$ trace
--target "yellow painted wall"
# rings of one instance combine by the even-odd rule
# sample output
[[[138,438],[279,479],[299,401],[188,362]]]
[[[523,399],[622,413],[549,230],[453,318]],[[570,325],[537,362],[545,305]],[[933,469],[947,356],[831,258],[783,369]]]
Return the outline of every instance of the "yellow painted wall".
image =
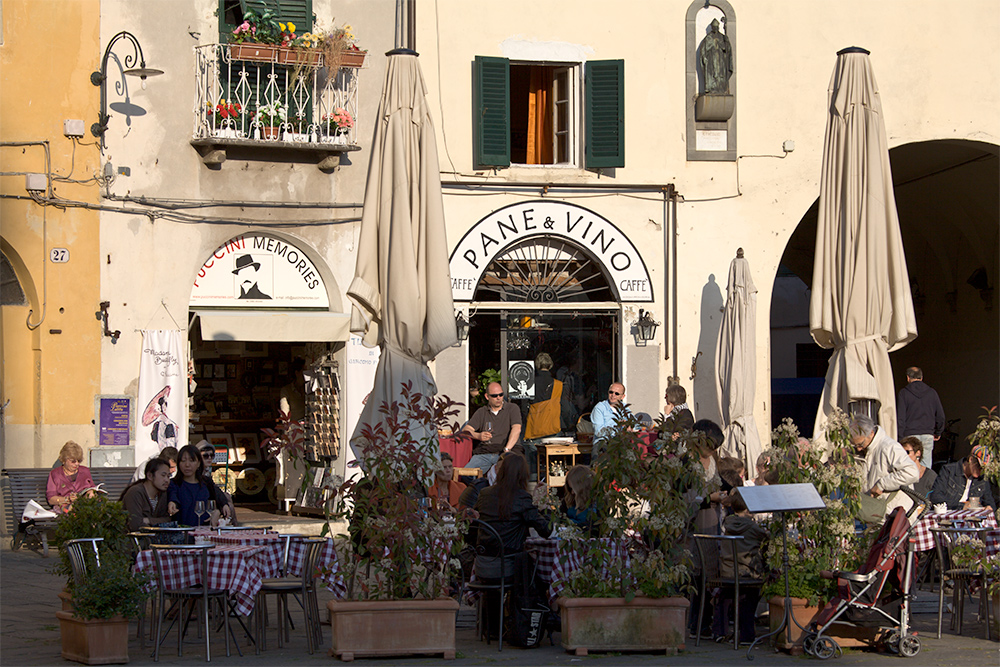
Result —
[[[86,449],[94,445],[94,396],[99,389],[101,361],[101,324],[94,318],[100,302],[98,212],[77,207],[61,209],[27,200],[24,175],[0,176],[0,231],[4,253],[13,266],[30,305],[2,307],[2,363],[0,373],[0,405],[8,401],[0,447],[0,462],[4,467],[51,466],[65,440],[74,439]],[[88,74],[99,67],[102,50],[99,38],[100,0],[3,0],[0,52],[0,143],[0,163],[4,172],[47,172],[45,146],[9,146],[10,142],[48,142],[54,197],[97,205],[100,188],[94,177],[100,172],[101,157],[88,128],[98,117],[99,89],[91,84]],[[63,135],[64,119],[83,119],[86,135],[77,143]],[[48,253],[53,247],[69,249],[70,262],[59,264],[48,261]],[[25,322],[31,309],[31,323],[40,325],[32,331]]]

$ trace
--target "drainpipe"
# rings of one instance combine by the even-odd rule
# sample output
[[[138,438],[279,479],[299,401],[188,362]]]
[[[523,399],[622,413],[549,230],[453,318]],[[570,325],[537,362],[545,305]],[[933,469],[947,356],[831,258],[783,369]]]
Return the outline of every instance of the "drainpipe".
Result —
[[[669,269],[664,271],[664,295],[669,295],[669,302],[665,317],[669,314],[670,345],[664,345],[664,354],[666,359],[672,358],[672,373],[667,385],[680,383],[678,368],[678,316],[677,293],[677,200],[679,196],[674,185],[670,183],[663,189],[663,225],[664,235],[663,240],[664,262],[669,264]]]

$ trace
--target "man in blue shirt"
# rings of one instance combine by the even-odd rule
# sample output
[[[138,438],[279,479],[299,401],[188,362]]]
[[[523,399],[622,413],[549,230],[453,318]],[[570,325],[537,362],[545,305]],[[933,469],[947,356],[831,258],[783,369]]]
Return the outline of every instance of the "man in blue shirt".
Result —
[[[594,427],[594,444],[592,454],[592,459],[596,459],[603,448],[603,441],[612,435],[619,419],[623,416],[632,414],[624,403],[625,388],[623,384],[616,382],[609,387],[607,400],[601,402],[594,406],[591,412],[591,421]]]

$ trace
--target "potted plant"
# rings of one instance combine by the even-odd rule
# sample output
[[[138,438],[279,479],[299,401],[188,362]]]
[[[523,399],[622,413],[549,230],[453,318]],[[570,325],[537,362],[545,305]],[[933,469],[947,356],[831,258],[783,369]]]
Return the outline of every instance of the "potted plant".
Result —
[[[276,141],[281,139],[281,125],[287,121],[287,105],[279,101],[273,101],[259,107],[256,114],[256,124],[259,128],[263,139]]]
[[[275,16],[271,10],[267,9],[259,14],[252,9],[247,9],[244,13],[244,21],[232,31],[229,37],[230,46],[229,51],[231,59],[272,62],[276,60],[282,32]]]
[[[343,67],[359,68],[363,66],[367,51],[359,47],[350,25],[346,25],[326,31],[322,30],[313,33],[313,46],[317,48],[323,59],[323,63],[332,73]]]
[[[826,509],[812,512],[789,512],[784,515],[785,523],[771,521],[771,535],[765,556],[768,568],[778,576],[763,588],[762,596],[769,601],[772,631],[782,619],[785,600],[784,579],[782,573],[782,532],[789,531],[789,587],[792,607],[789,611],[795,620],[789,622],[790,633],[780,633],[774,640],[780,648],[799,650],[803,634],[798,626],[807,627],[824,603],[837,595],[837,581],[822,577],[821,571],[853,570],[863,561],[863,547],[870,540],[856,537],[853,517],[858,513],[862,482],[862,466],[855,460],[848,433],[849,417],[839,409],[830,416],[824,427],[828,450],[801,437],[795,424],[787,417],[772,433],[772,446],[762,454],[771,469],[777,471],[779,484],[812,483],[826,504]]]
[[[354,120],[351,114],[345,109],[341,107],[335,107],[332,113],[327,113],[322,116],[320,127],[320,133],[326,143],[346,144],[349,132],[354,125]]]
[[[215,104],[207,103],[206,118],[212,136],[223,138],[238,138],[243,128],[244,122],[242,106],[237,102],[222,100]]]
[[[592,511],[599,519],[596,524],[597,540],[568,521],[556,529],[560,535],[559,566],[565,577],[558,602],[561,614],[563,647],[584,656],[588,651],[663,650],[671,654],[683,649],[689,600],[684,596],[692,590],[692,554],[685,548],[687,528],[697,509],[691,499],[703,491],[703,479],[697,455],[690,449],[691,437],[657,442],[658,453],[648,456],[638,432],[639,422],[632,416],[623,416],[615,433],[608,439],[593,471]]]
[[[63,602],[63,609],[56,612],[62,636],[62,654],[64,658],[88,664],[104,664],[128,662],[128,619],[137,616],[147,596],[143,589],[146,580],[131,573],[131,557],[128,551],[127,524],[128,515],[122,504],[99,495],[91,498],[82,497],[75,502],[73,511],[58,518],[53,541],[60,545],[69,540],[85,538],[104,538],[99,544],[101,563],[98,571],[93,551],[85,548],[84,553],[93,574],[83,581],[74,581],[68,553],[60,549],[60,562],[54,572],[68,577],[67,589],[59,595]]]
[[[409,383],[403,386],[401,401],[380,407],[381,423],[362,425],[363,450],[357,461],[365,476],[345,481],[337,490],[344,509],[332,516],[328,513],[327,529],[331,518],[348,520],[350,535],[341,535],[350,545],[350,552],[342,561],[349,584],[348,600],[329,602],[332,638],[331,655],[347,660],[363,656],[386,656],[420,654],[443,654],[447,660],[455,657],[455,618],[459,603],[446,595],[456,591],[458,556],[468,524],[464,517],[452,515],[445,509],[428,505],[425,493],[437,464],[437,430],[456,414],[453,401],[414,393]]]

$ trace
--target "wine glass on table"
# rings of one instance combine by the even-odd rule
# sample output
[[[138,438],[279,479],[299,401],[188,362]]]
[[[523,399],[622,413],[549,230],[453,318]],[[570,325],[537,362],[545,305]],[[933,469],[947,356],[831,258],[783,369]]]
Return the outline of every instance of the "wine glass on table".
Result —
[[[209,521],[214,514],[217,508],[216,500],[211,500],[206,501],[206,510],[209,516]]]
[[[195,513],[199,520],[199,525],[203,524],[203,517],[206,513],[206,502],[202,500],[195,501]]]

